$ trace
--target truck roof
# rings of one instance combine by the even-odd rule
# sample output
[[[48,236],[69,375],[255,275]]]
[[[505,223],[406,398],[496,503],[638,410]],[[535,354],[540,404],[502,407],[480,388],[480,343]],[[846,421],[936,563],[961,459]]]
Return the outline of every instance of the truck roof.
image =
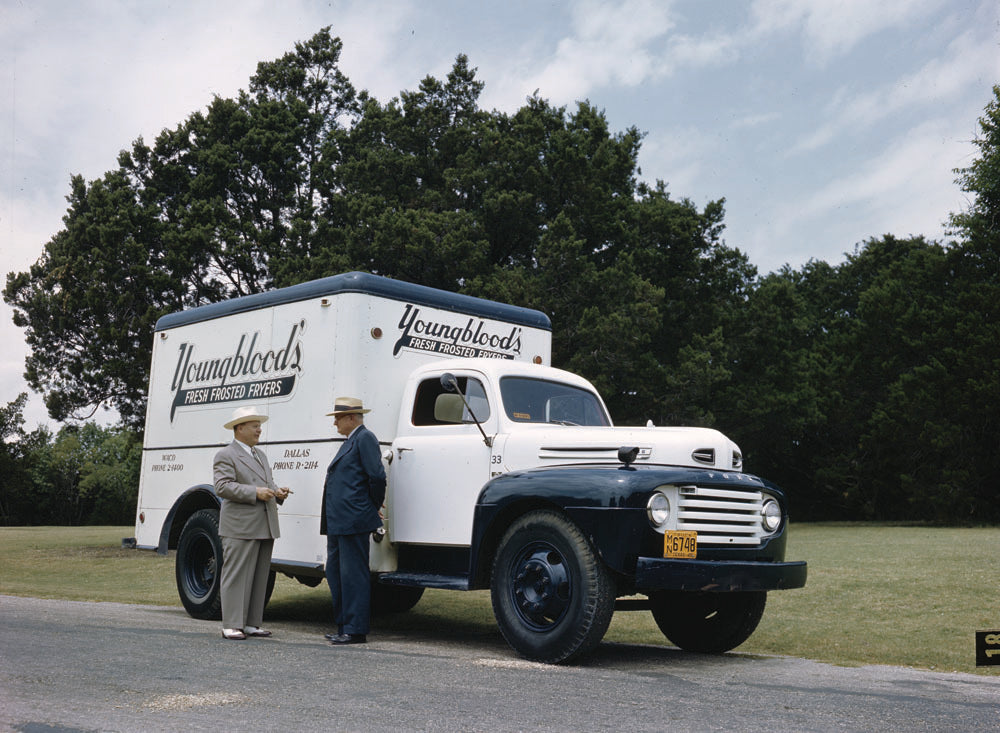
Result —
[[[288,303],[347,293],[358,293],[422,305],[543,330],[551,331],[551,322],[548,316],[537,310],[510,305],[397,280],[362,272],[349,272],[270,291],[231,299],[165,315],[156,322],[155,331],[161,331],[185,325]]]
[[[582,376],[556,367],[526,362],[503,359],[481,358],[459,358],[455,359],[442,359],[427,363],[413,370],[412,378],[419,379],[425,374],[430,373],[468,369],[480,371],[498,382],[502,377],[526,377],[561,382],[586,389],[600,396],[595,387]]]

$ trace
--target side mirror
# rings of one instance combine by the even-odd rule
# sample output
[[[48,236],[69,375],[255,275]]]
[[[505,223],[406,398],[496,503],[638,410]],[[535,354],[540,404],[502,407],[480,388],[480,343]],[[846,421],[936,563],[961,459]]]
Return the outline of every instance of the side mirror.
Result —
[[[452,374],[447,372],[441,375],[440,380],[441,387],[448,392],[456,393],[460,393],[459,386],[456,377]]]

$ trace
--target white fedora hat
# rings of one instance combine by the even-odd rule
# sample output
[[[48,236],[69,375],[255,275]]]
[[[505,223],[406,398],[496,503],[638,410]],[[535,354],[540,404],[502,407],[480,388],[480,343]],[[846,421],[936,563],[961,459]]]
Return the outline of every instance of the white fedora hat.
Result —
[[[235,409],[230,420],[224,426],[225,429],[231,429],[242,423],[256,420],[262,423],[266,422],[269,418],[265,415],[261,414],[258,408],[254,406],[249,406],[245,407],[240,407]]]
[[[333,416],[348,414],[367,414],[372,410],[363,408],[362,400],[350,397],[339,397],[335,399],[334,411],[326,415]]]

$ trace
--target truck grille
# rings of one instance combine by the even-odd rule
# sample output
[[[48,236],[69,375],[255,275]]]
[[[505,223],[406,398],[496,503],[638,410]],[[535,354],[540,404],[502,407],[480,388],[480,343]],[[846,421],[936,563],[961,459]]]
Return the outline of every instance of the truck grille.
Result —
[[[678,520],[677,529],[698,531],[698,546],[722,546],[759,545],[762,539],[761,515],[763,504],[762,492],[691,486],[678,486]]]

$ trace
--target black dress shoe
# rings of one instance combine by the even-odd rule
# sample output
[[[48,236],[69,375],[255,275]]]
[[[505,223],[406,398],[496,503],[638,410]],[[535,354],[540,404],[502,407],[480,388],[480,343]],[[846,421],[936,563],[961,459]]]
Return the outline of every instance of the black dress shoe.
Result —
[[[356,644],[366,643],[367,639],[365,634],[345,634],[347,633],[333,636],[327,635],[331,644],[335,645]]]

